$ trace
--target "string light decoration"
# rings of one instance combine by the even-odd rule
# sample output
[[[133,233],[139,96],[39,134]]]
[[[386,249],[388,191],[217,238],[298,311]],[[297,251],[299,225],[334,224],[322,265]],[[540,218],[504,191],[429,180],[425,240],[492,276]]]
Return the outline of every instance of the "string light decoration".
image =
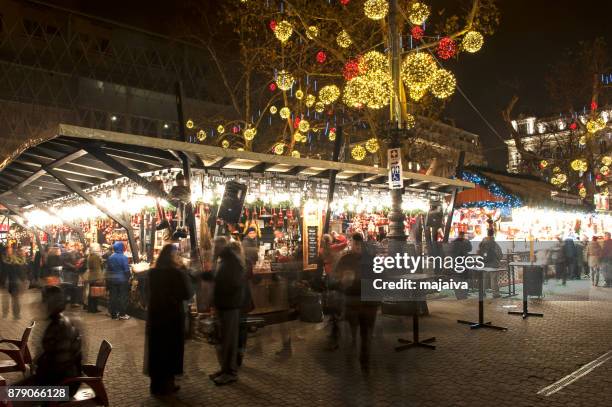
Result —
[[[549,164],[547,160],[541,160],[540,163],[540,168],[543,169],[547,168],[548,164]]]
[[[604,176],[608,176],[610,173],[610,167],[605,165],[600,168],[600,173]]]
[[[358,161],[362,161],[366,156],[367,153],[365,148],[361,145],[357,145],[351,150],[351,154],[352,158]]]
[[[335,128],[331,128],[329,132],[328,137],[330,141],[335,141],[336,137],[336,130]]]
[[[350,60],[345,63],[343,70],[343,74],[344,78],[348,81],[356,77],[360,74],[359,65],[360,58],[356,58]]]
[[[607,166],[611,166],[612,164],[612,156],[603,156],[601,160],[602,163]]]
[[[302,119],[299,124],[298,127],[299,130],[304,133],[308,132],[310,129],[310,124],[307,120],[303,119]]]
[[[422,27],[418,25],[416,25],[411,28],[411,35],[414,40],[418,40],[417,41],[422,39],[424,35],[424,31]]]
[[[276,106],[271,106],[270,109],[270,113],[272,114],[276,114],[278,110]]]
[[[308,107],[312,107],[315,103],[316,102],[316,98],[314,95],[310,94],[309,93],[306,97],[305,104]]]
[[[426,89],[430,84],[433,76],[437,70],[436,62],[430,54],[424,53],[412,53],[403,60],[401,67],[401,77],[406,85],[411,88],[422,88]]]
[[[309,26],[306,31],[306,37],[311,40],[312,40],[317,37],[319,33],[319,29],[315,26]]]
[[[273,82],[269,84],[268,89],[272,92],[274,92],[277,88],[276,83]]]
[[[563,184],[567,181],[567,175],[566,175],[562,173],[557,173],[556,175],[552,177],[550,181],[552,185],[559,186]]]
[[[316,59],[318,63],[322,64],[326,61],[327,57],[326,53],[323,51],[318,51],[316,55]]]
[[[430,89],[432,94],[439,99],[443,99],[452,96],[455,90],[456,86],[456,80],[454,76],[450,71],[443,69],[439,69],[434,75],[432,81],[431,87]]]
[[[587,170],[588,169],[588,165],[585,159],[576,159],[571,162],[571,168],[575,171],[583,172]]]
[[[301,156],[300,152],[296,150],[294,150],[291,152],[291,156],[295,158],[300,158]]]
[[[600,117],[596,119],[592,119],[587,122],[586,126],[589,133],[595,133],[599,131],[604,129],[606,127],[606,123],[604,119]]]
[[[587,193],[587,191],[585,187],[583,187],[579,189],[579,196],[584,199],[586,197]]]
[[[244,135],[243,133],[245,140],[246,140],[250,141],[254,139],[256,135],[257,131],[257,129],[253,127],[252,127],[244,130]]]
[[[187,119],[186,126],[188,129],[192,129],[194,127],[194,123],[190,118],[188,121]]]
[[[315,111],[319,113],[322,113],[325,109],[325,105],[321,101],[315,103]]]
[[[276,83],[279,89],[286,91],[290,89],[293,85],[295,81],[294,77],[288,72],[284,70],[282,70],[277,73],[276,79]]]
[[[282,155],[284,152],[285,145],[282,143],[277,143],[273,148],[274,153],[278,155]]]
[[[293,32],[293,28],[292,24],[285,20],[284,20],[277,23],[273,31],[277,39],[281,41],[281,43],[285,43],[291,36]]]
[[[223,125],[219,125],[217,128],[217,130],[219,134],[223,134],[225,133],[225,129]]]
[[[226,149],[230,147],[230,144],[228,140],[223,140],[222,143],[222,147]]]
[[[382,19],[387,15],[389,7],[387,0],[367,0],[364,4],[364,14],[369,18],[373,20],[378,20]]]
[[[295,95],[296,99],[301,100],[303,98],[304,94],[302,90],[297,90],[295,93]]]
[[[409,113],[406,113],[404,120],[407,129],[415,128],[416,122],[415,116]]]
[[[389,62],[387,56],[377,51],[369,51],[357,60],[359,72],[360,74],[364,74],[372,76],[381,73],[389,73]]]
[[[484,187],[495,196],[501,198],[502,200],[493,202],[489,201],[473,202],[463,204],[462,207],[475,207],[486,206],[490,208],[507,208],[505,209],[515,208],[523,206],[523,201],[518,197],[510,194],[497,184],[484,176],[476,173],[466,171],[462,171],[459,176],[462,180],[474,183]]]
[[[305,137],[298,131],[296,131],[293,136],[293,139],[297,142],[302,142],[302,139]]]
[[[484,39],[481,33],[476,31],[470,31],[463,36],[462,45],[462,49],[470,53],[475,53],[479,51],[482,47],[484,43]]]
[[[375,138],[371,138],[366,141],[365,146],[366,150],[371,153],[376,153],[379,149],[380,147],[377,139]]]
[[[556,166],[553,169],[553,173],[557,173],[561,172],[561,171],[560,167]]]
[[[320,89],[319,94],[319,100],[325,105],[331,104],[337,100],[340,95],[340,89],[335,85],[326,85]]]
[[[268,25],[270,29],[270,30],[275,31],[275,30],[277,26],[277,22],[275,20],[271,20]]]
[[[409,97],[413,100],[417,102],[421,100],[424,96],[427,90],[426,88],[416,87],[411,87],[413,88],[409,88]]]
[[[204,141],[206,139],[207,135],[205,131],[201,129],[201,130],[198,131],[196,136],[199,141]]]
[[[414,2],[409,8],[408,13],[408,17],[411,23],[417,26],[422,25],[426,21],[430,14],[430,11],[428,6],[424,4],[419,2]]]
[[[289,108],[288,107],[284,107],[280,109],[279,114],[282,119],[286,119],[290,117],[291,112]]]
[[[445,37],[440,40],[438,44],[437,55],[442,59],[446,60],[451,58],[455,55],[456,51],[456,44],[450,37]]]
[[[343,94],[343,102],[348,106],[354,108],[359,108],[363,107],[364,103],[364,90],[367,86],[363,77],[357,76],[346,83]]]
[[[585,135],[581,135],[583,136],[580,136],[578,142],[580,146],[585,146],[587,141],[587,140]]]
[[[342,30],[337,36],[336,41],[339,46],[343,48],[347,48],[352,45],[352,40],[350,36],[346,30]]]

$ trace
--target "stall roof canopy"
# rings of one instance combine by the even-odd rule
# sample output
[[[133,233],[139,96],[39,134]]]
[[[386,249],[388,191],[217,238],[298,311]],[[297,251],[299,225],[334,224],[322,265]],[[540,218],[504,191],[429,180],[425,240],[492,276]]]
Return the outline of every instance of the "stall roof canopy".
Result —
[[[235,150],[183,142],[60,124],[56,136],[36,144],[24,146],[0,167],[0,205],[20,208],[34,204],[33,199],[39,203],[73,194],[74,190],[67,183],[83,190],[123,177],[129,172],[139,174],[180,167],[179,155],[184,154],[191,160],[192,168],[210,171],[245,172],[252,174],[275,173],[298,177],[326,177],[332,169],[338,171],[338,181],[367,183],[382,186],[387,183],[387,169],[349,163],[343,163],[305,158],[297,158]],[[404,172],[405,186],[409,189],[447,193],[457,189],[474,188],[474,183],[409,172]]]
[[[470,173],[483,178],[483,186],[486,190],[486,194],[468,191],[458,194],[457,201],[457,205],[475,203],[475,201],[500,201],[499,197],[493,193],[491,183],[499,187],[506,193],[519,199],[523,206],[546,207],[574,210],[582,210],[589,211],[593,209],[592,206],[585,202],[578,196],[559,190],[549,183],[535,177],[496,171],[495,170],[479,167],[471,166],[464,169],[462,179],[474,179],[469,176]],[[493,196],[497,199],[484,199],[485,195],[490,197]],[[476,191],[483,189],[479,186]]]

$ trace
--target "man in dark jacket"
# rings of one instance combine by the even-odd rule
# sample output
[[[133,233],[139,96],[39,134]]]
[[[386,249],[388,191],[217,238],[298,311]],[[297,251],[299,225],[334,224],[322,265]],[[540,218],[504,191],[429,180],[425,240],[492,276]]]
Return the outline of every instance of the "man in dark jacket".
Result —
[[[113,244],[114,254],[109,257],[107,261],[107,285],[109,292],[109,311],[112,319],[130,319],[126,312],[129,289],[129,285],[130,271],[128,259],[124,252],[124,246],[122,242],[117,242]]]
[[[503,252],[500,246],[495,240],[495,230],[490,227],[487,231],[487,236],[481,242],[479,246],[478,252],[483,258],[484,267],[494,268],[498,268],[503,257]],[[489,272],[491,287],[493,291],[493,297],[497,298],[501,297],[499,290],[498,273],[496,272]]]
[[[465,231],[460,231],[457,238],[451,243],[451,257],[456,258],[462,257],[464,258],[469,255],[472,250],[472,244],[469,240],[465,238]],[[453,278],[457,281],[468,281],[467,272],[458,273],[457,274],[454,270],[450,272]],[[464,299],[468,297],[468,289],[455,289],[455,294],[457,299]]]

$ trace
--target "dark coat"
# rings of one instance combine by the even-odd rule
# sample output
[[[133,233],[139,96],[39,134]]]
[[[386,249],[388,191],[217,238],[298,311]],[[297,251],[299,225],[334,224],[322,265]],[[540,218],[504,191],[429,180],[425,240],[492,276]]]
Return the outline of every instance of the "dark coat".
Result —
[[[472,243],[467,239],[460,237],[456,239],[451,243],[451,255],[454,257],[464,257],[468,255],[472,250]]]
[[[499,267],[501,261],[503,257],[503,253],[501,247],[491,238],[487,237],[481,241],[479,247],[478,252],[483,258],[484,265],[487,267]]]
[[[215,308],[222,310],[237,309],[243,308],[246,288],[246,271],[244,265],[235,255],[230,248],[225,248],[220,254],[215,274],[214,303]]]
[[[148,299],[145,346],[145,372],[152,376],[164,376],[182,374],[183,370],[184,342],[185,338],[185,312],[184,301],[188,300],[193,294],[188,275],[184,269],[151,269],[148,273],[146,284]]]
[[[57,314],[51,317],[51,321],[44,333],[42,341],[43,352],[38,358],[35,363],[36,367],[36,375],[38,379],[38,384],[53,385],[58,385],[65,378],[80,376],[81,372],[82,355],[81,348],[81,337],[79,331],[72,323],[69,319],[61,314]]]

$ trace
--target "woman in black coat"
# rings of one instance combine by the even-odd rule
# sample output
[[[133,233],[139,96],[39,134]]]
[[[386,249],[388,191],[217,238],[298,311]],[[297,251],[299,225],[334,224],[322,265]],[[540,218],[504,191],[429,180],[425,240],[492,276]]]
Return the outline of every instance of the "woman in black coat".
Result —
[[[145,371],[151,378],[150,390],[153,395],[165,395],[179,390],[179,386],[174,384],[175,376],[183,373],[183,365],[185,330],[185,313],[183,302],[191,298],[193,294],[188,275],[174,245],[165,245],[161,251],[154,268],[150,270],[147,281],[148,303],[148,314],[145,333]]]

